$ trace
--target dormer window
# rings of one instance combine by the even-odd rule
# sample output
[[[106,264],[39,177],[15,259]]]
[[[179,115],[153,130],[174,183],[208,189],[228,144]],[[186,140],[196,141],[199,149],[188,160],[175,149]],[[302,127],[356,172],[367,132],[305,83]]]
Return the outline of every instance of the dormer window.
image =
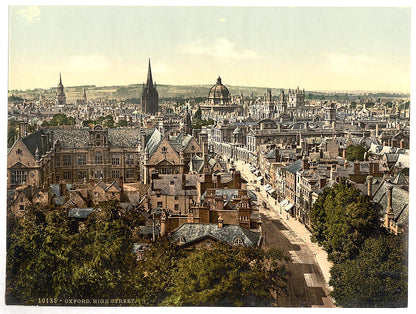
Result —
[[[237,246],[238,245],[243,245],[244,243],[242,238],[238,237],[236,237],[233,242],[233,244]]]

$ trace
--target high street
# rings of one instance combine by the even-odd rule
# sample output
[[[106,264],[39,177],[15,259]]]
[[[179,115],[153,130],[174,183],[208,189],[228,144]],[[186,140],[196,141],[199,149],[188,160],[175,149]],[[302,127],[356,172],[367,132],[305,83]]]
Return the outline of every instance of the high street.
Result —
[[[290,273],[288,280],[287,291],[287,295],[281,295],[278,300],[278,306],[285,307],[334,307],[333,301],[329,296],[330,287],[328,287],[330,263],[328,262],[326,253],[314,243],[310,242],[310,232],[300,223],[293,218],[286,215],[285,211],[280,209],[279,204],[261,188],[260,192],[256,192],[258,199],[258,203],[262,220],[262,230],[266,247],[277,247],[282,249],[292,260],[285,264],[287,269]],[[255,178],[253,174],[248,170],[248,165],[241,162],[235,162],[237,169],[241,171],[242,176],[248,181],[248,189],[255,191],[259,185],[253,183]],[[264,201],[267,205],[267,209],[262,205]]]

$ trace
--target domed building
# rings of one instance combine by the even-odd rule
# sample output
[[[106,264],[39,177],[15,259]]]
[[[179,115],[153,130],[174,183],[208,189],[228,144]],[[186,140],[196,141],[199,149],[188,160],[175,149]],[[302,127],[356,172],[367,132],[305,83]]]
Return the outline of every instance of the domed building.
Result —
[[[231,97],[229,92],[226,86],[223,85],[221,81],[221,77],[219,76],[217,80],[217,83],[213,86],[211,88],[209,92],[208,101],[211,104],[217,105],[220,104],[229,104],[231,101]]]

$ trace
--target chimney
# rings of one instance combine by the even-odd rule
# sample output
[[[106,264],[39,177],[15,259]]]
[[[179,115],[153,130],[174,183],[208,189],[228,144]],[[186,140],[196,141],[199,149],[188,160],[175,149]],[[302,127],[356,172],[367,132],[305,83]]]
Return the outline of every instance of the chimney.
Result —
[[[374,162],[373,167],[373,174],[377,174],[375,175],[379,174],[379,162],[375,161],[377,162]]]
[[[343,160],[346,160],[346,150],[344,147],[342,154]]]
[[[240,189],[242,188],[241,185],[241,175],[240,170],[239,172],[238,170],[234,172],[235,183],[235,187],[236,189]]]
[[[223,219],[221,215],[219,215],[218,220],[218,228],[223,228]]]
[[[216,181],[216,188],[218,189],[222,188],[221,179],[221,175],[219,174],[217,174],[216,179],[217,183]]]
[[[304,170],[308,170],[309,168],[309,164],[308,160],[306,156],[305,155],[302,159],[302,169]]]
[[[371,197],[372,197],[372,182],[373,178],[370,174],[368,177],[367,175],[367,195]]]
[[[140,133],[141,139],[140,143],[141,141],[141,147],[143,151],[144,149],[145,148],[147,143],[146,142],[146,134],[144,130],[141,130]]]
[[[166,235],[166,214],[163,212],[161,216],[160,225],[160,234],[162,237]]]
[[[212,177],[211,173],[205,173],[205,181],[204,179],[205,183],[212,183]]]
[[[324,177],[321,177],[320,180],[320,189],[322,189],[326,184],[326,179],[328,178]]]
[[[219,195],[217,196],[215,196],[215,209],[216,211],[220,211],[224,209],[224,200],[223,196]]]
[[[355,161],[354,164],[354,174],[359,174],[360,172],[360,163],[357,161]]]
[[[330,179],[331,181],[335,181],[336,179],[336,167],[332,167],[330,171]]]
[[[387,188],[387,209],[386,207],[387,213],[393,213],[392,200],[392,193],[393,187],[394,186],[390,185]]]
[[[41,153],[42,155],[46,153],[47,151],[47,139],[46,135],[42,134],[41,137]]]
[[[186,186],[186,176],[183,172],[182,177],[182,181],[181,179],[182,186],[182,190],[185,190]]]

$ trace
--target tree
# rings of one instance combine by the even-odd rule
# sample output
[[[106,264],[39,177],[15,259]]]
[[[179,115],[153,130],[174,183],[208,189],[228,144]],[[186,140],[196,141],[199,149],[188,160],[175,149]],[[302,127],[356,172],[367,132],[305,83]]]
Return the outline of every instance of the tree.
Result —
[[[344,181],[330,189],[326,189],[318,198],[314,204],[311,211],[312,240],[317,242],[327,251],[329,259],[337,262],[349,258],[353,257],[359,252],[359,248],[367,237],[378,233],[380,228],[379,224],[380,218],[378,206],[365,196],[361,196],[360,190]]]
[[[7,143],[8,147],[11,147],[14,143],[19,133],[19,126],[20,122],[15,120],[16,119],[10,119],[8,122],[8,138]]]
[[[119,120],[117,124],[118,127],[127,127],[128,123],[127,124],[127,120]]]
[[[284,291],[287,273],[284,266],[279,262],[283,260],[283,253],[279,250],[270,250],[266,252],[259,248],[245,247],[232,247],[221,245],[209,250],[197,250],[192,252],[178,264],[178,269],[173,274],[172,284],[169,289],[170,295],[162,304],[166,305],[185,306],[189,305],[202,306],[266,306],[276,302],[275,297]]]
[[[202,111],[200,107],[198,105],[198,109],[195,111],[194,115],[193,120],[202,120]]]
[[[366,151],[364,147],[360,145],[351,145],[346,148],[346,159],[349,161],[364,161],[364,155]]]
[[[74,125],[75,123],[75,119],[72,117],[67,117],[65,114],[61,113],[57,113],[59,114],[55,114],[51,120],[49,121],[49,125],[51,126],[70,125]]]
[[[407,268],[406,247],[402,238],[395,235],[380,234],[377,238],[370,237],[366,240],[360,253],[356,259],[347,260],[342,263],[335,264],[331,270],[331,277],[330,284],[333,288],[331,295],[335,300],[337,306],[348,307],[407,307]]]

